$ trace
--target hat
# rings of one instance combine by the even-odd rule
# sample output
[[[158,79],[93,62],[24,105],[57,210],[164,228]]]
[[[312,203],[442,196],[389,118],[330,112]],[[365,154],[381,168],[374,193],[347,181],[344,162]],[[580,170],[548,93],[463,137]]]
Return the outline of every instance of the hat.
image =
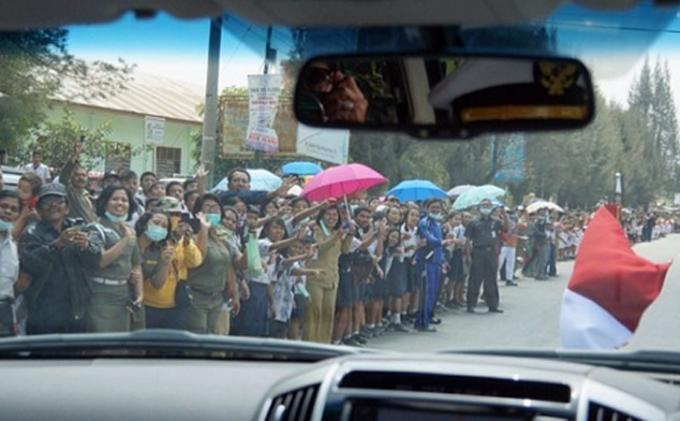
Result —
[[[105,172],[103,179],[110,178],[114,178],[119,179],[119,176],[116,171],[112,170]]]
[[[181,202],[174,197],[168,196],[159,199],[155,207],[156,208],[166,212],[182,212]]]
[[[59,183],[49,183],[51,184],[46,184],[41,187],[38,193],[38,202],[45,197],[49,196],[53,196],[66,197],[67,193],[65,188],[63,184]]]

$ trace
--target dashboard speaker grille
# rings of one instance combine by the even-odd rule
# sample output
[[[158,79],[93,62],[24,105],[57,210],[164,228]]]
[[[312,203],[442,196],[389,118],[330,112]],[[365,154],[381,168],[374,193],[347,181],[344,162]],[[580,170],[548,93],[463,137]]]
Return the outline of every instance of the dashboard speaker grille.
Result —
[[[285,393],[275,397],[272,402],[265,419],[268,421],[307,421],[311,419],[312,412],[319,388],[318,384]]]
[[[430,393],[443,393],[464,395],[487,396],[520,399],[529,399],[565,403],[569,403],[571,399],[571,390],[569,386],[564,384],[536,381],[454,375],[443,375],[412,373],[402,372],[398,373],[371,371],[357,371],[348,373],[341,381],[338,387],[366,389],[391,390]]]

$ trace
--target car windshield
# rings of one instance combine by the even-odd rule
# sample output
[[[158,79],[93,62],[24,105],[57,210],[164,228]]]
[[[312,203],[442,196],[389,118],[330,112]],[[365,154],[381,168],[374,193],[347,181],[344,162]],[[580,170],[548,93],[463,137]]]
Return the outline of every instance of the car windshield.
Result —
[[[596,11],[568,4],[542,20],[507,26],[392,27],[364,28],[263,26],[226,13],[219,19],[180,20],[163,13],[142,20],[129,13],[115,22],[0,33],[0,162],[0,336],[120,332],[148,329],[181,329],[192,333],[273,338],[404,351],[428,352],[454,348],[561,348],[680,349],[680,340],[668,334],[680,326],[677,305],[679,273],[668,267],[680,243],[680,168],[677,108],[680,103],[680,24],[676,7],[660,7],[645,1],[625,11]],[[417,139],[397,132],[313,128],[299,124],[292,109],[296,78],[305,61],[321,54],[421,51],[469,52],[577,57],[590,70],[595,90],[595,118],[586,128],[567,131],[485,134],[466,141]],[[373,102],[390,96],[389,81],[374,67],[357,76]],[[345,89],[339,104],[353,110],[361,94]],[[338,82],[332,69],[317,68],[317,84]],[[569,341],[568,329],[593,333],[601,339]]]

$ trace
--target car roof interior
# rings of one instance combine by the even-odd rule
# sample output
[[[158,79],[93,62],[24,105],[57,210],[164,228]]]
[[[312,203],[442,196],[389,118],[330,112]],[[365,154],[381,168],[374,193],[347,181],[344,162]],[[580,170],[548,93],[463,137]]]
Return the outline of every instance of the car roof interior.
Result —
[[[544,18],[567,1],[563,0],[479,0],[472,2],[468,0],[367,0],[361,1],[327,0],[104,0],[93,2],[84,2],[80,0],[54,0],[47,2],[40,0],[26,0],[12,3],[11,7],[3,7],[3,12],[0,16],[0,30],[35,28],[74,24],[97,23],[112,21],[129,11],[134,11],[140,18],[151,17],[158,11],[163,11],[179,18],[197,18],[217,16],[223,13],[232,13],[257,24],[292,26],[347,26],[444,25],[489,26],[517,23]],[[633,0],[579,0],[574,3],[603,10],[622,10],[634,6],[637,2]],[[325,13],[318,13],[322,6]]]

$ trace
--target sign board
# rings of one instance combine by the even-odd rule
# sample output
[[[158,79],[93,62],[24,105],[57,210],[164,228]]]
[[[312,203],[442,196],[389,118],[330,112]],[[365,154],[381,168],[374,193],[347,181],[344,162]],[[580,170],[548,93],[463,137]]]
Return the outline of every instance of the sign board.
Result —
[[[165,119],[163,118],[149,116],[145,116],[144,120],[145,130],[145,141],[152,143],[162,143],[164,139],[165,131]]]
[[[524,178],[525,160],[525,139],[520,135],[512,135],[508,141],[503,146],[499,146],[500,150],[497,155],[501,157],[498,162],[499,168],[494,178],[495,182],[502,184],[518,184],[522,182]]]
[[[297,153],[321,160],[338,164],[345,164],[348,162],[349,148],[349,140],[350,134],[348,130],[323,129],[315,128],[299,124],[297,132]]]
[[[246,146],[252,149],[268,152],[278,152],[278,137],[275,130],[272,128],[276,115],[279,94],[281,89],[282,75],[278,74],[269,74],[265,75],[248,75],[249,104],[249,122],[245,142]]]

